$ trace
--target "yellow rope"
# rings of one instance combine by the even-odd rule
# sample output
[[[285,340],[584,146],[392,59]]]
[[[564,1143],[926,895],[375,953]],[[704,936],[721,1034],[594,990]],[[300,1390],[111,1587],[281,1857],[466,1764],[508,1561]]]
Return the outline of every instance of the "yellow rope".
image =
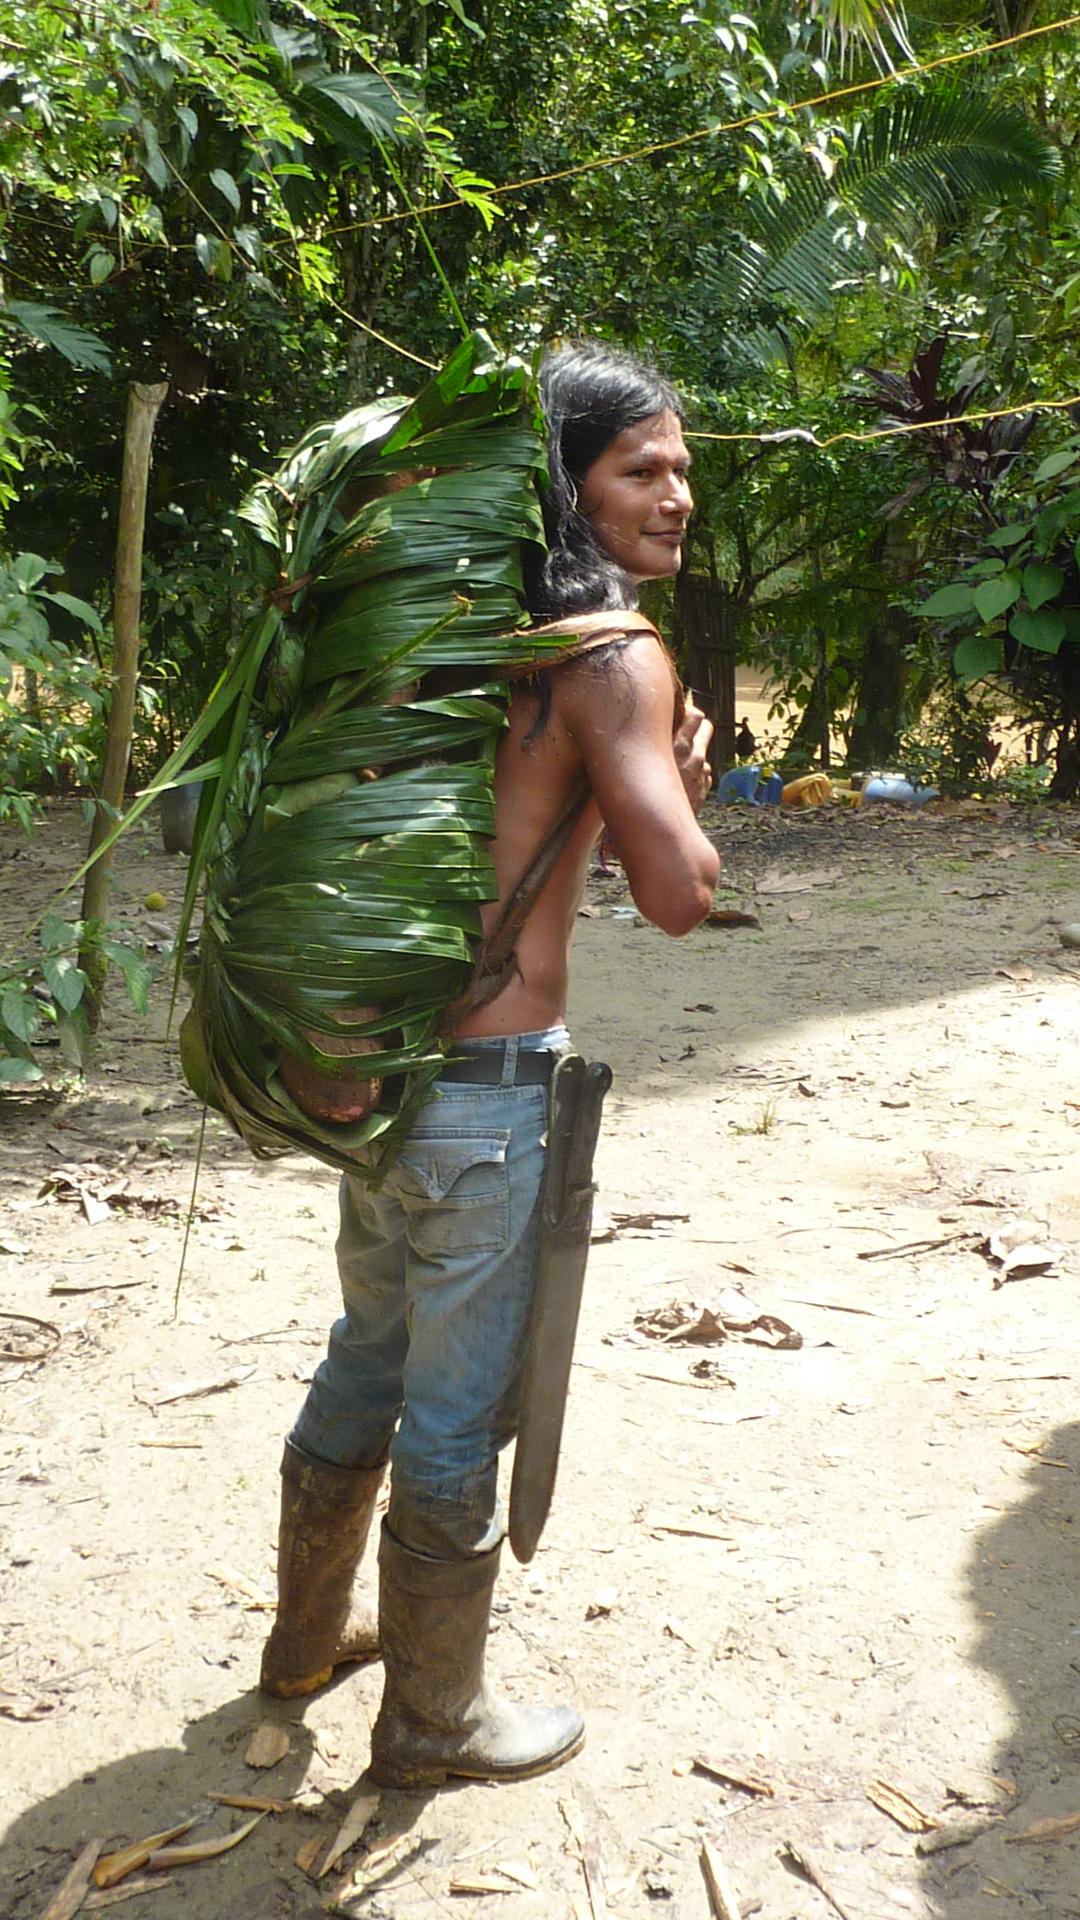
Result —
[[[728,122],[718,123],[666,140],[483,189],[488,197],[509,197],[536,186],[550,184],[591,172],[631,163],[714,137],[832,102],[875,90],[885,86],[1080,24],[1080,13],[1025,30],[975,48],[960,50],[837,89],[754,112]],[[424,204],[411,211],[406,209],[323,230],[323,238],[335,233],[357,232],[469,204],[459,197]]]
[[[865,431],[843,430],[821,439],[810,429],[797,427],[761,432],[746,431],[726,433],[706,431],[687,431],[685,438],[720,442],[754,441],[763,444],[780,444],[793,439],[822,451],[841,442],[872,442],[896,436],[936,430],[945,427],[1007,417],[1028,412],[1047,410],[1063,410],[1080,404],[1080,393],[1061,399],[1034,398],[1013,406],[975,411],[959,415]]]
[[[401,356],[429,371],[436,372],[440,369],[438,365],[412,351],[356,317],[330,293],[324,288],[320,288],[318,297],[326,302],[350,324]],[[280,263],[295,277],[303,281],[302,271],[286,260]]]

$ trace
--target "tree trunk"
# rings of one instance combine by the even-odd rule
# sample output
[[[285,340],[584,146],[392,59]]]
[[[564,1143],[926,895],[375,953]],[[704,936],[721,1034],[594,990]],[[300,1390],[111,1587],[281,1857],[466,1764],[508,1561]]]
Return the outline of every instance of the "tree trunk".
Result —
[[[904,703],[908,674],[907,650],[915,638],[914,618],[903,608],[887,606],[867,636],[856,697],[849,752],[851,764],[860,770],[885,769],[895,757],[904,721]]]
[[[822,661],[819,645],[819,662],[812,681],[807,702],[793,731],[784,748],[782,757],[785,768],[796,770],[811,766],[816,759],[825,770],[831,765],[831,747],[829,741],[829,729],[831,717],[830,672],[827,660]]]
[[[134,382],[129,390],[119,508],[113,607],[114,643],[109,710],[104,762],[87,856],[93,858],[122,810],[131,749],[138,666],[143,544],[151,448],[156,419],[168,392],[167,382],[149,386]],[[90,981],[84,1002],[91,1032],[97,1027],[107,963],[92,933],[106,921],[113,854],[110,846],[92,864],[84,882],[81,913],[89,931],[80,950],[79,963]]]
[[[1065,712],[1054,750],[1054,770],[1048,790],[1050,799],[1074,802],[1080,792],[1080,716],[1075,712]]]
[[[719,583],[704,576],[681,572],[677,578],[675,594],[675,642],[686,680],[714,727],[709,758],[714,775],[735,760],[735,603]]]

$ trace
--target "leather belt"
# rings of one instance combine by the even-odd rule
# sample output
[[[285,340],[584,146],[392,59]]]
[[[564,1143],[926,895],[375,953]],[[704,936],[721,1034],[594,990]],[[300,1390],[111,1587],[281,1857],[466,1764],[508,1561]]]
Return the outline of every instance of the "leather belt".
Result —
[[[499,1086],[503,1079],[505,1052],[503,1047],[492,1047],[473,1053],[450,1058],[439,1071],[438,1080],[490,1086]],[[546,1049],[518,1050],[513,1085],[545,1085],[550,1081],[555,1063],[561,1055]]]

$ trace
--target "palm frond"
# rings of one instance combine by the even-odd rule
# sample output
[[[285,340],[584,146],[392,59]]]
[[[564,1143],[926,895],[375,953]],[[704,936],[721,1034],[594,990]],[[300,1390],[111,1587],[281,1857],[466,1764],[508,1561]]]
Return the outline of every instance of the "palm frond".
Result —
[[[753,207],[743,243],[700,275],[696,305],[716,314],[735,351],[745,355],[748,329],[756,320],[771,332],[779,315],[805,325],[825,316],[842,285],[869,271],[885,238],[915,239],[927,226],[951,223],[971,204],[1047,195],[1063,175],[1060,153],[1021,110],[967,96],[952,87],[924,92],[904,86],[852,130],[847,146],[828,179],[808,162],[785,182],[785,200]]]
[[[914,61],[916,57],[909,38],[905,7],[900,3],[889,4],[887,0],[811,0],[810,9],[821,21],[824,53],[828,60],[834,38],[839,43],[841,68],[846,67],[849,51],[860,45],[866,48],[880,71],[894,71],[893,45],[904,60]]]
[[[303,1149],[353,1173],[360,1146],[372,1178],[378,1176],[444,1056],[438,1022],[471,978],[480,927],[479,906],[497,893],[487,846],[494,829],[492,763],[507,704],[501,669],[567,647],[567,637],[540,639],[525,623],[521,582],[522,547],[543,537],[537,489],[543,470],[543,428],[531,373],[521,362],[497,359],[483,335],[473,335],[412,403],[364,407],[311,430],[241,510],[269,596],[217,690],[199,733],[212,766],[200,807],[186,903],[188,920],[206,881],[193,1010],[183,1025],[182,1050],[189,1079],[262,1155]],[[377,1111],[354,1125],[313,1120],[292,1101],[281,1079],[283,1054],[325,1073],[359,1072],[386,1081]],[[374,1049],[351,1063],[334,1053],[342,1021]]]

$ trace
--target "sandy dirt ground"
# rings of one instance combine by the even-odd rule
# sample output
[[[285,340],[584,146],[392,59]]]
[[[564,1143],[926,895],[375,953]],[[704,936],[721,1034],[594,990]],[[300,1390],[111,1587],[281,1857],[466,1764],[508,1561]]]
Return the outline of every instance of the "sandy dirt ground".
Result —
[[[755,913],[759,928],[704,927],[677,944],[637,921],[619,876],[594,880],[580,929],[572,1017],[580,1049],[616,1069],[598,1164],[599,1210],[555,1511],[533,1564],[504,1566],[489,1654],[493,1676],[518,1697],[573,1697],[588,1718],[586,1750],[567,1768],[529,1784],[378,1796],[363,1780],[381,1669],[355,1669],[309,1703],[264,1702],[254,1684],[272,1600],[279,1451],[335,1311],[333,1176],[299,1157],[263,1167],[211,1120],[182,1290],[173,1304],[200,1117],[163,1035],[166,992],[139,1022],[114,992],[95,1070],[63,1100],[10,1095],[0,1106],[0,1533],[0,1914],[10,1920],[95,1911],[100,1897],[49,1904],[88,1841],[109,1849],[196,1817],[188,1841],[238,1830],[252,1817],[212,1795],[267,1796],[281,1807],[221,1856],[120,1882],[134,1920],[302,1920],[328,1910],[380,1919],[616,1920],[652,1914],[707,1920],[703,1849],[728,1873],[734,1912],[767,1920],[1069,1920],[1080,1915],[1080,1417],[1076,1400],[1080,955],[1061,945],[1059,925],[1080,919],[1080,815],[986,808],[965,814],[710,812],[729,886],[717,904]],[[117,903],[129,926],[163,944],[175,922],[183,874],[146,829],[122,853]],[[0,846],[8,928],[71,867],[83,828],[59,806],[41,837]],[[260,1770],[249,1761],[251,1736],[269,1725],[281,1758]],[[317,1874],[352,1806],[353,1838],[336,1866]]]

